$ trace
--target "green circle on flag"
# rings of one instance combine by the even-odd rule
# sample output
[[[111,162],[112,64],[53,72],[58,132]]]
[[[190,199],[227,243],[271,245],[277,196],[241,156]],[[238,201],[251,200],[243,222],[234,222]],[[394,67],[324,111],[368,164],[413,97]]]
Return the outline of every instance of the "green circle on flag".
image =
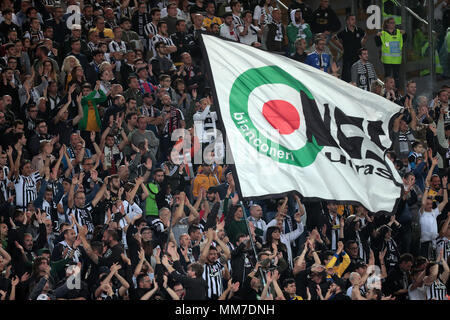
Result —
[[[250,69],[241,74],[234,82],[231,90],[229,99],[231,116],[237,128],[248,143],[260,153],[280,162],[301,167],[306,167],[312,164],[315,160],[318,154],[324,147],[319,145],[313,135],[312,142],[306,141],[305,145],[299,149],[295,150],[290,149],[273,141],[261,133],[256,127],[250,117],[248,110],[250,93],[259,86],[271,84],[283,84],[291,87],[300,93],[302,90],[310,99],[314,99],[313,95],[302,83],[287,72],[276,66],[267,66],[263,67]]]

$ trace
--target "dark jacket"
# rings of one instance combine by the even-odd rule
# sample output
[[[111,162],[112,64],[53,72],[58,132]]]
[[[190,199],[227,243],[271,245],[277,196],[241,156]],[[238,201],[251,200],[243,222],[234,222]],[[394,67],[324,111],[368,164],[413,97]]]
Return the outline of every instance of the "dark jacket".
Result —
[[[316,34],[326,32],[324,31],[337,32],[341,27],[341,23],[335,12],[331,8],[323,9],[319,8],[313,12],[313,16],[312,20],[311,25],[312,32]]]
[[[180,282],[186,290],[185,300],[206,300],[207,296],[208,285],[206,281],[202,278],[190,278],[186,276],[181,274],[177,271],[173,271],[170,275],[174,280]]]
[[[286,50],[287,42],[286,27],[281,22],[281,27],[283,36],[281,41],[276,41],[275,37],[276,37],[278,26],[273,22],[268,25],[268,30],[266,44],[268,51],[275,52],[285,52]]]

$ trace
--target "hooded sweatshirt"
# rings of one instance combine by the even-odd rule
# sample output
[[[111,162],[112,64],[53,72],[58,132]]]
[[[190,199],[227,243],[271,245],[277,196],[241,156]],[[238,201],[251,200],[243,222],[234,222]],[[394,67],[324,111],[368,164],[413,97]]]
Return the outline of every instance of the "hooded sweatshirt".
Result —
[[[297,23],[295,20],[295,14],[298,10],[300,13],[300,21],[303,19],[301,10],[297,9],[291,11],[290,15],[291,23],[287,27],[287,35],[289,42],[289,53],[291,54],[295,52],[295,48],[294,44],[297,39],[302,38],[306,40],[309,46],[312,35],[309,25],[306,23]]]

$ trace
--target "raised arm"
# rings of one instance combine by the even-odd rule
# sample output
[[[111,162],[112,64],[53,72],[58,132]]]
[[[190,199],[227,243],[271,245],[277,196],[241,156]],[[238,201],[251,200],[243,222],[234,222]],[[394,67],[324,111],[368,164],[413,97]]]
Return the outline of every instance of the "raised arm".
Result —
[[[442,211],[448,202],[448,186],[447,181],[448,183],[448,177],[446,176],[445,175],[442,179],[442,186],[444,191],[443,194],[443,200],[438,206],[438,208],[439,212],[443,212]]]
[[[81,103],[82,93],[80,93],[77,97],[77,107],[78,111],[77,115],[73,118],[72,123],[74,126],[79,123],[79,121],[83,118],[84,114],[83,108]]]
[[[450,210],[447,214],[447,217],[442,226],[440,230],[439,231],[439,237],[444,237],[447,232],[448,228],[449,228],[450,218]]]
[[[170,288],[167,283],[168,281],[168,277],[165,275],[163,275],[163,287],[173,300],[180,300],[178,296],[175,291]]]
[[[79,234],[83,247],[85,250],[90,259],[96,264],[98,264],[99,260],[98,256],[94,253],[91,247],[86,238],[86,236],[88,231],[86,226],[80,226],[82,227],[78,228],[79,232]]]
[[[278,282],[279,276],[278,270],[276,268],[273,272],[273,286],[278,299],[283,300],[285,300],[283,293],[279,286]]]
[[[216,232],[212,229],[208,229],[207,234],[207,240],[204,246],[200,256],[199,258],[199,262],[202,264],[204,264],[206,260],[206,258],[209,252],[209,248],[210,248],[213,237],[213,233]]]
[[[105,181],[100,189],[93,200],[92,200],[91,204],[94,208],[102,198],[107,188],[107,182],[109,177],[107,177],[106,176]]]
[[[72,180],[68,195],[68,208],[71,209],[73,208],[74,202],[74,191],[75,187],[78,183],[79,181],[78,177],[74,176],[72,179]]]
[[[185,194],[185,202],[186,206],[190,209],[190,213],[188,219],[188,223],[189,225],[195,222],[196,219],[199,218],[199,214],[195,206],[192,206],[187,196]],[[200,196],[199,197],[200,199]],[[198,200],[197,201],[198,203]]]
[[[225,257],[227,260],[230,259],[231,255],[231,253],[228,247],[223,241],[219,239],[216,232],[213,232],[214,241],[216,241],[222,249]]]

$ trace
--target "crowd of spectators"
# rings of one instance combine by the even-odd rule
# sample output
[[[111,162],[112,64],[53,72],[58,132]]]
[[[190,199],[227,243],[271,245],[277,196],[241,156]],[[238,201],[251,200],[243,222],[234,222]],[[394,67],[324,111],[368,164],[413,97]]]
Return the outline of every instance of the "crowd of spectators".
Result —
[[[416,82],[408,81],[405,93],[399,80],[399,68],[407,34],[388,18],[375,40],[385,72],[378,75],[365,46],[369,38],[351,13],[342,21],[325,0],[315,10],[300,0],[291,1],[286,18],[275,1],[169,1],[103,0],[68,1],[40,0],[2,0],[0,8],[0,71],[0,300],[257,300],[447,300],[449,284],[450,220],[447,179],[450,162],[450,117],[448,101],[450,86],[443,86],[434,97],[416,96]],[[231,165],[220,162],[221,148],[204,148],[217,139],[218,117],[201,47],[201,34],[207,33],[291,57],[404,106],[392,129],[393,148],[387,155],[403,178],[404,189],[393,215],[370,213],[362,206],[330,202],[304,202],[296,194],[260,201],[240,200]],[[67,7],[77,5],[82,13],[79,22]],[[330,50],[332,45],[343,51],[342,64]],[[179,152],[190,135],[191,150]],[[173,140],[176,129],[186,129],[186,133]],[[201,163],[193,161],[200,152]]]

